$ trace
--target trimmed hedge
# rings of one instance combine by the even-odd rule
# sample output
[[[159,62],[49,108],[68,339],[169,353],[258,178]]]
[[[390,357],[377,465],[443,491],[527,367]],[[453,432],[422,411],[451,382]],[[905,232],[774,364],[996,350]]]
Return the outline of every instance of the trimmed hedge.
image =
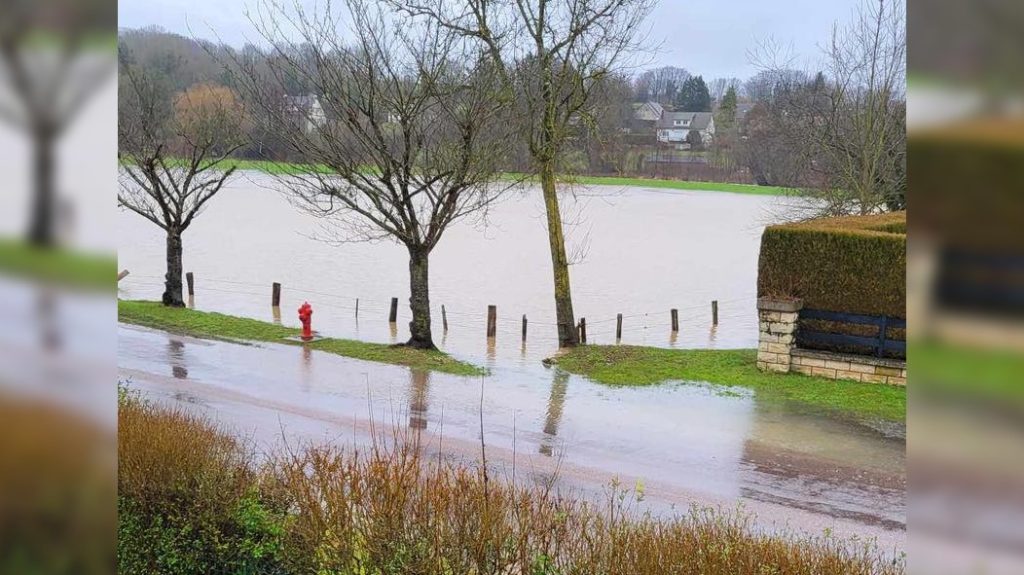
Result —
[[[762,237],[758,278],[758,297],[802,297],[806,308],[831,311],[906,318],[906,294],[905,274],[906,262],[906,211],[889,214],[818,219],[806,222],[767,227]]]
[[[913,131],[908,137],[907,160],[912,172],[913,184],[908,191],[908,199],[915,207],[914,230],[924,231],[959,249],[1013,251],[1020,254],[1024,247],[1024,234],[1020,233],[1021,215],[1024,209],[1024,120],[994,118],[990,120],[975,120],[934,129]]]

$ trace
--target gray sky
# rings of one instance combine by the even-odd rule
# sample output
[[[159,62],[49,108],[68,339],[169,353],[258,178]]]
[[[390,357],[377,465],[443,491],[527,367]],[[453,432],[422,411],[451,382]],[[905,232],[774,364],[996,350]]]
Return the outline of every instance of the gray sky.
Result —
[[[758,71],[748,58],[748,50],[754,49],[768,37],[791,49],[801,66],[812,67],[819,59],[820,45],[828,41],[833,23],[848,20],[857,0],[661,0],[650,19],[651,42],[660,45],[660,51],[651,55],[644,67],[671,65],[683,67],[695,74],[703,74],[706,79],[735,76],[745,79]],[[239,46],[254,35],[244,15],[245,10],[259,0],[119,0],[119,26],[130,28],[156,25],[172,32],[212,39],[218,36],[227,43]]]

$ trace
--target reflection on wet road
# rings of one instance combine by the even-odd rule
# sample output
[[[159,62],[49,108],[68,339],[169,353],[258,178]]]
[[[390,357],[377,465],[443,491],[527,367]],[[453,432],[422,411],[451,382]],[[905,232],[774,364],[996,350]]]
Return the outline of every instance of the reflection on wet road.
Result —
[[[447,454],[473,460],[479,455],[481,407],[489,462],[516,461],[520,471],[541,478],[556,475],[566,488],[598,493],[616,476],[627,486],[642,480],[648,502],[657,509],[684,508],[693,502],[732,508],[739,502],[765,522],[820,534],[825,527],[840,535],[876,536],[885,547],[903,547],[904,532],[905,452],[903,439],[885,437],[868,428],[758,400],[750,391],[680,383],[644,388],[609,388],[534,362],[511,366],[497,365],[483,381],[359,361],[296,347],[272,344],[253,346],[194,339],[130,326],[119,327],[119,366],[121,376],[149,396],[208,408],[216,418],[269,446],[286,438],[362,444],[370,439],[371,421],[416,429]]]

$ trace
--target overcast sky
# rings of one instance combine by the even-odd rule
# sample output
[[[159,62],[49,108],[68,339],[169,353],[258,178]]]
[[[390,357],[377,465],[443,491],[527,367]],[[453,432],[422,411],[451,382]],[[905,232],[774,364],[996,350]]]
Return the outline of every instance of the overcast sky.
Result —
[[[813,67],[820,57],[820,46],[827,42],[834,22],[848,20],[857,0],[661,0],[650,18],[651,42],[661,48],[651,55],[645,67],[672,65],[688,69],[691,73],[704,75],[706,79],[735,76],[745,79],[758,71],[747,55],[768,37],[788,47],[803,67]],[[222,40],[239,47],[254,35],[244,15],[246,9],[260,0],[119,0],[119,25],[128,29],[155,25],[183,35]]]

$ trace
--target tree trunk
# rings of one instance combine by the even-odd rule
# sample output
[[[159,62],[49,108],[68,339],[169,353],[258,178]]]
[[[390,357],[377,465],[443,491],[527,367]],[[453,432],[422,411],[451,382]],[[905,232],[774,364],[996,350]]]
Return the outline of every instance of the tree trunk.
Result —
[[[167,271],[165,277],[165,290],[162,297],[162,301],[165,306],[176,307],[184,307],[182,292],[182,251],[181,232],[177,230],[168,230],[166,240],[166,257]]]
[[[562,220],[555,186],[554,161],[545,159],[541,164],[540,175],[547,218],[550,251],[552,260],[556,310],[556,320],[558,328],[559,347],[572,347],[578,345],[579,338],[576,330],[572,303],[568,261],[566,254]]]
[[[54,187],[55,175],[54,150],[55,138],[47,131],[43,130],[33,134],[33,192],[28,239],[30,243],[37,246],[50,247],[55,243],[54,224],[54,201],[55,192]]]
[[[436,349],[432,339],[429,294],[429,270],[428,262],[430,250],[419,246],[409,246],[409,252],[410,290],[411,288],[410,306],[412,314],[412,319],[409,325],[411,337],[407,343],[408,346],[420,349]]]

